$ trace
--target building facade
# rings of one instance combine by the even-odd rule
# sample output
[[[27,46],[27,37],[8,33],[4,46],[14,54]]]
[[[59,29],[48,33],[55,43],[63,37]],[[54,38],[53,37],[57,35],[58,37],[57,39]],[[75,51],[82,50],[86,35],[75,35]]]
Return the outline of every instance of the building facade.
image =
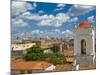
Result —
[[[24,56],[22,55],[26,53],[26,49],[32,47],[34,45],[36,45],[36,43],[18,43],[20,44],[16,43],[12,43],[14,44],[11,44],[11,56],[13,57],[17,57]]]

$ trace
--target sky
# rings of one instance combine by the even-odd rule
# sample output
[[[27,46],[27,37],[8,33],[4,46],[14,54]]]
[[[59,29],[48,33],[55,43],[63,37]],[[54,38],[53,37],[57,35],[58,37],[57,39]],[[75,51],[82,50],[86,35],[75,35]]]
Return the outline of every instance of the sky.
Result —
[[[27,32],[30,37],[55,37],[60,38],[64,37],[64,38],[68,37],[72,37],[76,34],[74,32],[75,26],[76,25],[77,25],[84,21],[87,21],[92,24],[95,29],[96,23],[96,7],[91,5],[84,5],[74,4],[76,5],[71,4],[49,3],[38,2],[22,1],[12,1],[11,8],[11,36],[14,40],[17,37],[22,37],[24,34],[24,32]]]

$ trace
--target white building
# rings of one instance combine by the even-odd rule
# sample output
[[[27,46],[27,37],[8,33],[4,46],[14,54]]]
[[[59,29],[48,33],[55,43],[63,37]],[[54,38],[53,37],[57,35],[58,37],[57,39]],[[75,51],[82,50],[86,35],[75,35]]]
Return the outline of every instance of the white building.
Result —
[[[11,44],[11,47],[13,51],[26,50],[28,48],[32,47],[32,46],[36,44],[34,43],[22,43],[18,44],[14,43],[15,44]]]
[[[11,51],[12,57],[16,57],[19,56],[17,57],[21,56],[26,53],[26,49],[32,47],[34,45],[36,45],[36,43],[15,43],[11,44]]]

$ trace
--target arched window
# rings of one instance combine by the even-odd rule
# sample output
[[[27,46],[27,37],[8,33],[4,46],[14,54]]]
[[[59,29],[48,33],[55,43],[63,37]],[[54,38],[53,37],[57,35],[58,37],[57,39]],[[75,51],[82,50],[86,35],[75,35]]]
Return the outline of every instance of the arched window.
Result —
[[[83,40],[81,40],[81,54],[86,54],[86,42],[83,38]]]

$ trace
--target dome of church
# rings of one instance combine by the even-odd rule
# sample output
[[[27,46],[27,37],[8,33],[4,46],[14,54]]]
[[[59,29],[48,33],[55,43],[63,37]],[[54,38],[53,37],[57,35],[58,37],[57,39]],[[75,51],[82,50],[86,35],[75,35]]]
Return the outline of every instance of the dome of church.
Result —
[[[90,28],[90,26],[89,22],[85,21],[81,23],[80,24],[78,27],[79,28],[85,29]]]

